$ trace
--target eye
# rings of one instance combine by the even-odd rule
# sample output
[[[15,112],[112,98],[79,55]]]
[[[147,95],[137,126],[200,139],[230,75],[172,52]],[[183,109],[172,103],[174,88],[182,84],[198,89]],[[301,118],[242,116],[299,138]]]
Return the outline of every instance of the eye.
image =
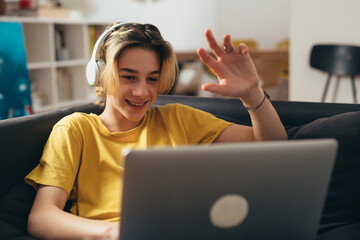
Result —
[[[158,81],[158,78],[154,77],[150,77],[149,76],[148,81],[152,81],[153,82]]]
[[[130,76],[124,75],[126,76],[120,76],[123,78],[129,80],[135,80],[135,77],[134,76]]]

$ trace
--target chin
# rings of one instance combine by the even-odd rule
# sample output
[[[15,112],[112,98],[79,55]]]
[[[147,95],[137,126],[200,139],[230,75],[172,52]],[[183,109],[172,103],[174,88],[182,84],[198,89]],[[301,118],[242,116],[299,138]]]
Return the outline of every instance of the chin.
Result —
[[[146,111],[142,114],[135,114],[137,115],[132,114],[128,114],[126,117],[129,121],[133,122],[137,122],[141,121],[144,117],[147,111]]]

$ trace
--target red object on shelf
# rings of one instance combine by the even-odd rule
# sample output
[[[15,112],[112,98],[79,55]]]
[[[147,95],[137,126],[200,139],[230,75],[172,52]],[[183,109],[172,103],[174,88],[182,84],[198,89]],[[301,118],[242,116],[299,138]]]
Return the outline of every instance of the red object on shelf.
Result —
[[[0,0],[0,15],[4,15],[6,12],[7,6],[5,0]]]
[[[32,115],[33,114],[33,110],[31,106],[30,105],[26,105],[25,108],[25,113],[28,115]]]
[[[30,0],[20,0],[19,3],[19,8],[22,9],[29,9],[31,7],[31,3]]]

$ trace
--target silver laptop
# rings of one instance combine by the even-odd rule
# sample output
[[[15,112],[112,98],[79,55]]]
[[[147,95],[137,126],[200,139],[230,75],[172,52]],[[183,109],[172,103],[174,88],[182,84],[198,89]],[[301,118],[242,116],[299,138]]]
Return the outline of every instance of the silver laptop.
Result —
[[[332,139],[318,140],[276,141],[272,142],[227,144],[215,144],[208,146],[191,146],[185,147],[152,149],[144,151],[132,151],[125,153],[125,165],[120,240],[133,239],[163,240],[206,239],[278,239],[315,239],[318,226],[337,150],[337,141]]]

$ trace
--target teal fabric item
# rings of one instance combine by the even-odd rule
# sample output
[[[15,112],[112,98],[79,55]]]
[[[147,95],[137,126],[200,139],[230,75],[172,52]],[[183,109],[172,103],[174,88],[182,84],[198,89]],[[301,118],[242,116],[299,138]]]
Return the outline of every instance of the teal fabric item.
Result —
[[[22,24],[14,22],[0,22],[0,120],[12,117],[17,117],[32,114],[29,73],[27,67],[27,61],[24,42]]]

